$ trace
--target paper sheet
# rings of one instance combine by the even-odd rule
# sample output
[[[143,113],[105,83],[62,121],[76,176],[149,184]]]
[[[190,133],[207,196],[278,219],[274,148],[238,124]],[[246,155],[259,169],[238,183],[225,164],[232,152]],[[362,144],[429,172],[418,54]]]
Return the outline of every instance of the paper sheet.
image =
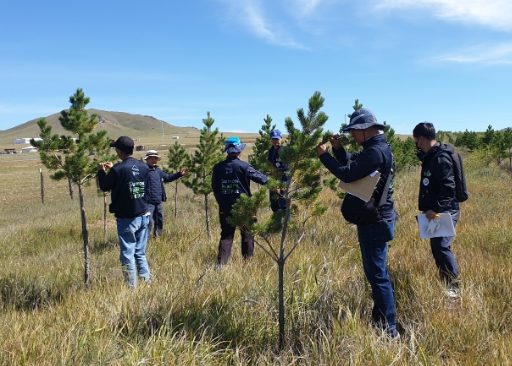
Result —
[[[340,180],[339,187],[344,190],[353,195],[362,199],[367,202],[370,200],[373,193],[380,178],[381,173],[377,171],[363,178],[356,181],[350,183],[346,183]]]
[[[426,217],[426,214],[422,213],[422,214],[417,215],[417,218],[420,236],[421,239],[426,239],[436,237],[448,237],[455,236],[456,234],[452,219],[450,213],[439,213],[440,226],[438,230],[433,234],[428,234],[426,231],[426,227],[429,221]]]

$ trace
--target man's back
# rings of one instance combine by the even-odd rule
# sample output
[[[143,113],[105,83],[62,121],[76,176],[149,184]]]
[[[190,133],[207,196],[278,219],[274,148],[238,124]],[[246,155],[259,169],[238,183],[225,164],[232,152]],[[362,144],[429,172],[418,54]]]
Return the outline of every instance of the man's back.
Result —
[[[251,180],[260,184],[266,184],[268,180],[266,176],[253,168],[250,164],[242,161],[235,156],[228,156],[225,160],[215,165],[212,176],[212,186],[214,195],[219,205],[220,210],[230,210],[232,206],[240,196],[242,194],[246,194],[251,197],[250,184]]]
[[[131,157],[113,166],[112,169],[116,176],[116,180],[115,184],[112,188],[112,202],[110,212],[113,212],[117,218],[128,218],[137,216],[147,211],[147,207],[146,187],[149,171],[147,164],[141,162]]]

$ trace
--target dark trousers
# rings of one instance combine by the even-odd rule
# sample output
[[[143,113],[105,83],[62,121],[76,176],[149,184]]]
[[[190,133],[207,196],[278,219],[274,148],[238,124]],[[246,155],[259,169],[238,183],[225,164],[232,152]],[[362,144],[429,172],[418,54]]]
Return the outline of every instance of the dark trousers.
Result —
[[[230,217],[230,213],[226,213],[220,212],[219,214],[221,230],[221,237],[219,242],[218,253],[218,264],[226,264],[230,256],[236,227],[230,225],[227,221],[228,217]],[[243,230],[241,230],[241,250],[243,258],[246,259],[252,257],[254,253],[254,237],[248,234]]]
[[[286,210],[286,201],[282,196],[281,194],[276,191],[269,191],[269,196],[271,211],[276,212],[279,210]]]
[[[457,262],[453,253],[451,250],[451,245],[454,237],[436,237],[430,239],[431,250],[442,281],[448,286],[456,285],[459,274],[459,270]],[[454,227],[456,226],[459,216],[458,214],[452,216]]]
[[[163,231],[163,208],[162,203],[158,204],[148,204],[148,209],[150,213],[150,222],[148,228],[148,237],[151,236],[152,230],[153,227],[153,233],[154,237],[160,237]]]

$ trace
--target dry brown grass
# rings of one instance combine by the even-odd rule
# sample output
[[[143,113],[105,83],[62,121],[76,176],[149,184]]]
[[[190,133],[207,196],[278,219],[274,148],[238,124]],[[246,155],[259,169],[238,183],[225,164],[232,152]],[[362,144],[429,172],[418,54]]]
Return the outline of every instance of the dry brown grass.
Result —
[[[397,314],[402,337],[400,342],[389,342],[369,325],[372,301],[369,287],[363,275],[355,229],[344,222],[339,211],[340,201],[329,191],[322,192],[322,201],[330,207],[325,217],[310,221],[306,238],[286,264],[286,294],[288,348],[283,353],[277,350],[277,266],[257,247],[255,259],[246,265],[240,259],[239,238],[235,239],[232,262],[220,272],[214,269],[217,243],[206,240],[202,200],[180,185],[179,216],[175,221],[172,196],[165,206],[165,225],[163,238],[149,242],[148,255],[154,281],[131,292],[123,283],[118,257],[115,229],[111,215],[107,241],[103,241],[102,198],[92,186],[87,188],[86,207],[92,245],[91,256],[92,283],[89,292],[83,288],[82,248],[78,202],[69,200],[66,182],[53,182],[47,177],[46,204],[42,204],[39,195],[39,168],[37,163],[27,161],[0,165],[1,214],[0,219],[0,363],[18,365],[92,364],[239,365],[259,364],[264,365],[314,364],[323,365],[439,365],[506,365],[512,362],[512,316],[511,251],[510,175],[495,167],[481,167],[469,157],[466,161],[471,199],[464,203],[453,249],[461,267],[462,290],[460,299],[454,301],[444,296],[427,241],[418,239],[415,221],[419,171],[413,170],[398,175],[395,196],[400,217],[389,253],[389,267],[396,294]],[[217,238],[218,222],[214,214],[212,225]]]

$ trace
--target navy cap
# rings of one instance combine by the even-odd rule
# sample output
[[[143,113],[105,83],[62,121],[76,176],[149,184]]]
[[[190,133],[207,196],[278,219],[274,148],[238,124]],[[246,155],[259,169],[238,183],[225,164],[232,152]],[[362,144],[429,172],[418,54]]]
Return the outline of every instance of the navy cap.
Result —
[[[366,129],[372,127],[376,127],[380,130],[385,130],[385,125],[378,123],[376,118],[372,111],[363,108],[355,111],[351,115],[349,124],[341,129],[343,132],[347,132],[352,129]]]

